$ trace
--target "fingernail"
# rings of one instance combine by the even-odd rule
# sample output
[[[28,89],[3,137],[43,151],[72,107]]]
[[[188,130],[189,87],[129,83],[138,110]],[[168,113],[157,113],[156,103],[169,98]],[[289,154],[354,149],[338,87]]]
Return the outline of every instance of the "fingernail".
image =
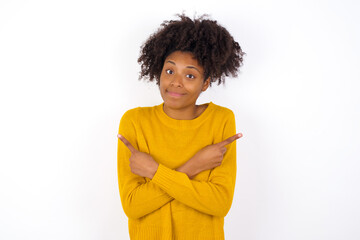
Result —
[[[242,135],[242,133],[237,134],[238,137],[241,137]]]
[[[117,137],[119,138],[123,137],[119,134],[117,134]]]

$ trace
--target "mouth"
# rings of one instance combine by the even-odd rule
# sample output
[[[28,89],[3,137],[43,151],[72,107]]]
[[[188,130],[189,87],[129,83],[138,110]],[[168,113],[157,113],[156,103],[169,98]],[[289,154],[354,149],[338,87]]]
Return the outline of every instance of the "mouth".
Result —
[[[170,96],[177,97],[181,97],[185,95],[185,94],[178,93],[167,91],[166,91]]]

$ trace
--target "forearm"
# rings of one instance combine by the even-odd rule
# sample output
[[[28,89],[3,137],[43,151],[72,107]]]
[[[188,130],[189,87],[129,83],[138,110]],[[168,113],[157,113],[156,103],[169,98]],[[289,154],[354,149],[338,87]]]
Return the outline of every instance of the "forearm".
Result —
[[[136,219],[144,216],[150,213],[159,209],[166,204],[174,199],[168,194],[158,186],[153,183],[149,181],[144,177],[134,174],[131,169],[129,164],[130,152],[123,143],[118,143],[118,157],[117,161],[118,179],[119,190],[123,209],[126,215],[130,218]],[[146,173],[150,172],[147,169]],[[152,178],[151,174],[148,176]]]
[[[143,184],[136,183],[136,184],[128,182],[126,186],[122,185],[121,196],[122,204],[125,214],[130,218],[134,218],[136,219],[144,216],[154,211],[160,209],[164,205],[173,200],[174,198],[170,196],[164,191],[153,183],[151,182],[141,183]]]
[[[160,164],[157,172],[153,178],[152,181],[160,187],[171,196],[175,198],[178,201],[201,212],[211,215],[223,217],[225,216],[230,208],[232,200],[234,189],[235,173],[227,170],[222,170],[220,175],[210,177],[209,181],[202,181],[190,180],[187,175],[181,172],[170,169],[165,166]]]
[[[179,167],[174,170],[180,172],[187,174],[186,175],[191,179],[192,179],[199,173],[195,170],[198,170],[192,165],[194,164],[191,164],[190,160],[188,161]]]
[[[184,173],[190,178],[188,179],[193,179],[195,176],[201,172],[200,169],[197,168],[195,164],[194,165],[192,159],[189,159],[189,160],[179,167],[175,169],[176,171]]]
[[[236,142],[234,141],[227,146],[227,150],[224,155],[221,165],[212,169],[207,181],[201,181],[191,180],[189,176],[194,176],[201,171],[198,159],[193,158],[194,161],[190,160],[178,168],[173,170],[161,164],[159,166],[151,181],[155,183],[172,197],[186,205],[199,211],[211,215],[224,217],[230,209],[233,197],[236,178]],[[234,130],[234,122],[231,123],[226,132],[225,137],[233,135]]]
[[[123,185],[124,188],[121,195],[123,208],[127,216],[131,218],[139,218],[144,216],[160,208],[164,205],[173,200],[174,198],[154,183],[152,181],[148,182],[141,183],[134,181],[137,183],[131,182],[133,183],[128,182],[125,186]],[[192,162],[190,158],[186,163],[176,169],[176,171],[184,173],[191,179],[195,177],[200,171],[196,167],[193,160]],[[152,179],[158,168],[158,166],[150,172],[154,172],[149,175],[149,179]]]

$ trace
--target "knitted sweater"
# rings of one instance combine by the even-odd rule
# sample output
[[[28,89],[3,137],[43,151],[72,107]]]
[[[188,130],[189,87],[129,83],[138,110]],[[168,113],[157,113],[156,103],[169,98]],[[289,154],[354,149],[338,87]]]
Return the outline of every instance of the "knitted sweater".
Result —
[[[236,177],[236,140],[225,146],[228,150],[224,153],[222,164],[215,168],[201,172],[191,179],[184,173],[174,170],[185,163],[200,150],[206,146],[220,142],[236,134],[235,116],[232,110],[210,102],[205,110],[197,118],[190,120],[179,120],[169,117],[163,110],[164,103],[150,107],[139,107],[128,110],[124,113],[120,121],[119,131],[137,150],[150,154],[159,165],[157,170],[152,179],[139,176],[131,172],[129,164],[131,152],[119,138],[117,160],[119,192],[123,209],[128,218],[129,235],[131,240],[187,240],[198,239],[214,240],[224,239],[224,218],[230,209],[233,199]]]

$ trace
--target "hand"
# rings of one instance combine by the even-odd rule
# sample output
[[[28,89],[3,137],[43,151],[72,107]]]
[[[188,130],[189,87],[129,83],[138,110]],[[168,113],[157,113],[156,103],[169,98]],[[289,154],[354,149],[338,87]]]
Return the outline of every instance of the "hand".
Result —
[[[131,157],[129,158],[131,171],[133,173],[140,176],[145,177],[152,179],[156,172],[159,164],[152,158],[152,156],[146,153],[139,151],[133,147],[129,141],[124,137],[122,135],[118,134],[118,138],[127,146],[131,153]]]
[[[223,141],[215,144],[209,145],[203,148],[199,151],[188,161],[183,165],[175,170],[186,173],[190,178],[192,178],[199,173],[203,171],[211,169],[221,165],[223,158],[223,156],[227,150],[225,146],[231,143],[238,138],[243,137],[241,133],[235,135],[230,137]]]

